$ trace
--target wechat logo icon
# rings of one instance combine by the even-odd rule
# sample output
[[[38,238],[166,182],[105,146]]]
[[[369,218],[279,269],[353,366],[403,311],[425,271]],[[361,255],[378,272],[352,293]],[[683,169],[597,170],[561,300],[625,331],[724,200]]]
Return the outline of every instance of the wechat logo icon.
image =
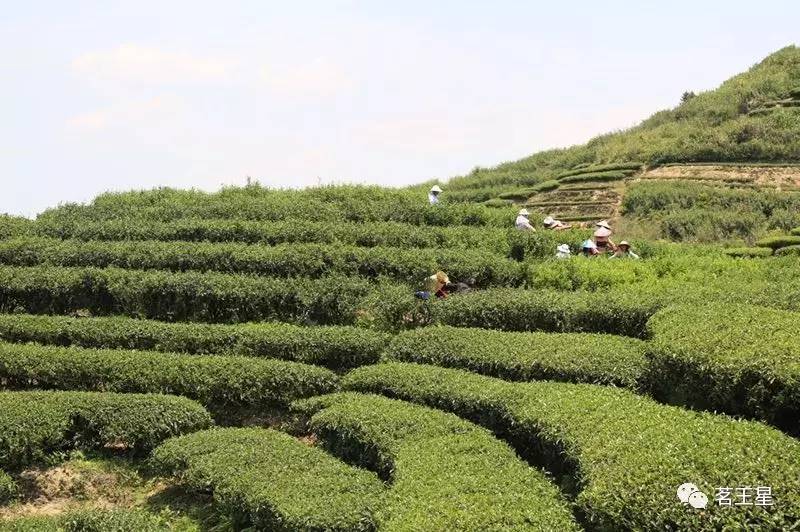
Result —
[[[684,483],[678,487],[677,494],[679,500],[685,505],[690,506],[695,509],[705,509],[708,503],[708,497],[695,485],[691,483]]]

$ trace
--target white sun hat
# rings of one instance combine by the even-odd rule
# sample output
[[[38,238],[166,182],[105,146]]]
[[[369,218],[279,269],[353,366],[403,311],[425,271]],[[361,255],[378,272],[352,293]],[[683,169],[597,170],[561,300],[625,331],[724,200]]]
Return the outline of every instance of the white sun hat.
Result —
[[[430,190],[430,192],[440,193],[442,190],[438,185],[434,185]]]
[[[606,229],[611,230],[611,228],[607,220],[601,220],[595,224],[595,226]]]
[[[596,249],[596,244],[591,240],[587,240],[583,242],[582,247],[584,249]]]
[[[561,244],[557,247],[557,251],[561,253],[570,253],[570,247],[566,244]]]
[[[530,214],[527,209],[522,208],[518,213],[518,214],[523,216],[527,216]]]
[[[612,232],[608,229],[601,227],[594,232],[594,236],[597,237],[602,238],[606,238],[610,236]]]
[[[555,223],[555,221],[553,217],[551,216],[546,216],[548,217],[544,218],[543,223],[545,226],[549,226]]]
[[[621,247],[624,246],[631,247],[629,242],[624,240],[617,245]]]

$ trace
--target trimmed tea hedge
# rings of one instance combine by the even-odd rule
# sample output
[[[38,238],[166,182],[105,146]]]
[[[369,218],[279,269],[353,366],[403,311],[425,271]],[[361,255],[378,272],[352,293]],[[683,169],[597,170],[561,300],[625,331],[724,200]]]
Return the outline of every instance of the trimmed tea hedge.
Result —
[[[279,320],[328,324],[353,324],[356,320],[356,311],[361,309],[360,303],[369,293],[373,285],[365,279],[346,277],[329,277],[317,279],[290,278],[284,279],[196,272],[178,273],[156,271],[80,268],[36,267],[26,268],[0,267],[0,311],[24,312],[38,314],[64,314],[80,309],[87,309],[94,315],[118,314],[171,321],[240,322],[262,320]],[[413,304],[413,294],[407,297]]]
[[[429,248],[437,248],[437,253],[454,253],[458,250],[480,250],[514,258],[514,247],[521,241],[531,241],[530,248],[539,249],[536,243],[548,237],[549,232],[523,233],[513,228],[513,216],[505,227],[475,227],[465,226],[443,227],[418,226],[393,222],[376,223],[316,222],[305,220],[270,222],[257,222],[242,220],[180,220],[172,222],[114,220],[71,225],[49,223],[46,219],[36,222],[36,235],[54,238],[67,238],[83,241],[127,241],[132,246],[135,241],[173,241],[262,244],[276,245],[285,244],[339,244],[371,248],[428,249],[425,253],[433,253]],[[547,255],[555,254],[548,244]],[[241,246],[232,249],[254,249]],[[583,238],[591,234],[584,230]],[[322,249],[337,249],[329,246]],[[368,250],[358,250],[364,254]]]
[[[785,247],[795,245],[800,245],[800,236],[777,236],[775,237],[770,237],[759,240],[755,244],[757,247],[770,248],[774,250]]]
[[[492,198],[481,203],[481,204],[490,208],[506,208],[513,203],[512,201],[500,199],[501,198]]]
[[[529,188],[522,188],[520,189],[515,189],[506,191],[498,194],[497,198],[501,200],[523,201],[535,193]]]
[[[800,227],[798,227],[791,230],[791,235],[798,236],[800,236]]]
[[[333,273],[361,276],[372,279],[386,277],[410,283],[419,283],[432,272],[443,269],[454,279],[475,278],[478,286],[519,286],[524,280],[524,269],[518,263],[491,253],[478,250],[453,250],[369,248],[336,245],[304,244],[292,244],[269,247],[240,244],[220,244],[152,241],[130,242],[110,242],[21,238],[0,242],[0,264],[15,266],[35,266],[40,264],[65,267],[114,267],[145,270],[154,269],[176,271],[212,271],[280,277],[317,277]]]
[[[631,171],[606,171],[604,172],[598,172],[586,173],[559,178],[559,183],[597,182],[605,182],[622,180],[634,173]]]
[[[623,287],[639,283],[655,284],[658,280],[658,276],[672,273],[669,268],[681,264],[679,260],[666,260],[656,264],[650,261],[614,260],[609,261],[604,257],[587,258],[579,255],[567,260],[558,260],[542,261],[529,264],[527,286],[534,288],[542,288],[573,291],[578,290],[598,291],[618,286]],[[580,249],[580,244],[571,249]],[[636,253],[642,253],[637,248]]]
[[[299,220],[268,222],[216,219],[187,219],[170,222],[146,221],[134,224],[124,220],[113,220],[66,225],[37,221],[35,227],[36,235],[66,239],[112,241],[143,241],[234,242],[275,245],[287,243],[308,243],[331,244],[336,243],[366,247],[382,246],[396,248],[440,248],[483,249],[500,253],[507,253],[506,237],[512,229],[501,228],[461,226],[445,227],[420,226],[393,222],[323,222],[307,220]]]
[[[306,327],[282,323],[254,323],[230,325],[223,324],[175,323],[119,317],[76,318],[65,316],[10,314],[0,314],[0,340],[11,342],[35,342],[43,344],[97,348],[116,348],[199,354],[220,354],[282,359],[324,366],[339,370],[377,362],[389,339],[389,334],[348,326]]]
[[[555,190],[559,188],[561,183],[557,180],[548,180],[537,184],[530,188],[535,192],[543,192]]]
[[[650,388],[658,399],[702,409],[715,410],[761,419],[788,431],[800,434],[800,344],[798,340],[799,313],[745,305],[712,304],[666,308],[655,315],[647,325],[654,340],[648,345]]]
[[[616,385],[637,389],[645,369],[644,342],[630,338],[597,334],[519,333],[441,326],[423,328],[402,333],[393,339],[384,355],[386,359],[465,369],[482,374],[515,381],[548,380]]]
[[[48,516],[32,516],[0,521],[0,531],[5,532],[149,532],[167,532],[174,530],[160,517],[141,510],[121,509],[104,510],[96,509],[72,511],[62,515]]]
[[[443,202],[434,206],[428,205],[425,189],[403,190],[374,186],[335,186],[310,188],[299,190],[277,190],[254,186],[238,188],[232,186],[211,194],[197,190],[179,190],[163,188],[154,190],[101,194],[88,205],[65,204],[40,214],[37,220],[45,223],[69,226],[88,222],[126,219],[133,223],[141,221],[169,221],[191,218],[272,221],[312,220],[337,222],[396,222],[432,226],[512,226],[515,214],[512,208],[501,210],[484,207],[479,205],[447,202],[445,193]]]
[[[521,188],[503,192],[497,195],[498,199],[509,200],[517,199],[524,200],[538,193],[550,191],[558,189],[562,183],[556,180],[548,180],[527,188]]]
[[[800,512],[800,442],[760,423],[735,421],[724,416],[694,412],[661,404],[621,389],[594,385],[545,382],[511,383],[458,370],[410,364],[388,364],[359,368],[348,375],[344,386],[357,391],[378,393],[450,411],[484,425],[512,441],[519,451],[544,465],[560,479],[562,487],[576,494],[575,503],[588,530],[699,530],[746,529],[780,530],[793,527]],[[722,507],[713,502],[716,487],[771,486],[775,504],[768,510],[753,506]],[[709,506],[701,512],[684,507],[676,497],[677,487],[686,482],[695,483],[710,499]]]
[[[596,173],[613,171],[634,170],[639,170],[645,165],[640,162],[626,162],[624,163],[613,163],[598,165],[593,165],[577,166],[569,171],[563,172],[558,175],[557,179],[590,173]]]
[[[800,245],[791,245],[783,247],[775,250],[775,254],[779,256],[800,255]]]
[[[296,406],[299,411],[311,416],[310,427],[333,453],[372,469],[392,481],[385,503],[375,516],[379,530],[578,530],[567,504],[546,477],[520,460],[507,445],[497,440],[487,431],[452,415],[386,398],[353,394],[337,394],[303,401]]]
[[[732,248],[722,249],[723,253],[731,257],[744,258],[753,258],[768,257],[772,255],[772,249],[758,247],[750,248],[745,247],[743,248]]]
[[[660,217],[670,212],[694,211],[702,215],[710,213],[727,212],[732,217],[745,215],[760,217],[769,217],[778,212],[796,212],[800,204],[800,194],[789,193],[773,190],[740,189],[683,180],[666,181],[646,180],[631,185],[627,190],[623,202],[623,210],[626,215],[633,215],[646,218]]]
[[[199,432],[167,441],[154,451],[151,461],[155,469],[163,475],[177,476],[181,482],[193,490],[203,492],[211,490],[222,511],[233,519],[235,529],[253,528],[258,530],[283,531],[361,531],[374,530],[372,515],[383,496],[383,485],[373,473],[350,467],[316,448],[311,447],[288,435],[277,431],[257,428],[229,428]]]
[[[0,395],[0,467],[16,469],[41,460],[49,453],[73,448],[90,449],[101,448],[108,445],[122,445],[135,451],[147,451],[169,437],[206,428],[212,423],[209,413],[198,404],[186,398],[163,395],[149,395],[79,392],[31,392],[3,391]]]
[[[599,332],[635,337],[645,336],[646,322],[660,306],[658,298],[644,298],[633,292],[572,292],[495,289],[473,292],[435,302],[431,307],[434,321],[446,325],[515,331],[584,332]]]
[[[296,399],[334,391],[337,387],[337,376],[328,369],[293,362],[245,357],[186,355],[140,351],[98,350],[82,348],[8,344],[0,342],[0,380],[6,387],[18,389],[36,387],[50,389],[171,394],[188,397],[208,406],[237,405],[262,406],[286,404]]]
[[[576,229],[554,231],[541,229],[536,232],[522,231],[516,230],[507,238],[510,245],[509,257],[521,261],[531,259],[555,257],[557,246],[563,243],[569,244],[573,249],[577,249],[583,241],[592,234],[589,230],[574,228]]]

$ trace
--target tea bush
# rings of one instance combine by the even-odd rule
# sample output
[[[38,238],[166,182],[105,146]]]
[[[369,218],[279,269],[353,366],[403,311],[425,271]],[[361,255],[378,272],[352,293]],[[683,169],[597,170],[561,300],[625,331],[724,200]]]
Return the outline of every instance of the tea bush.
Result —
[[[444,268],[455,279],[475,278],[479,286],[507,285],[516,286],[524,281],[524,269],[515,262],[481,250],[453,250],[368,248],[306,244],[291,244],[269,247],[235,244],[186,243],[153,241],[127,242],[80,241],[25,238],[0,242],[0,264],[19,266],[49,265],[67,267],[118,267],[128,269],[159,269],[175,271],[212,271],[280,277],[317,277],[329,274],[359,275],[371,279],[385,277],[409,283],[420,282],[433,272]]]
[[[333,326],[305,327],[283,323],[214,324],[194,323],[174,323],[118,317],[77,318],[66,316],[29,315],[19,314],[8,315],[0,314],[0,339],[10,342],[35,342],[43,344],[97,348],[116,348],[200,354],[234,355],[282,359],[322,366],[339,370],[377,362],[389,339],[386,333],[347,326]]]
[[[13,499],[18,494],[18,489],[16,484],[11,476],[1,470],[0,471],[0,504],[3,504]],[[0,521],[0,529],[2,529],[2,524]]]
[[[640,162],[625,162],[623,163],[616,163],[597,165],[577,165],[574,169],[560,173],[556,178],[560,180],[567,177],[582,175],[590,173],[596,173],[616,171],[638,171],[645,165]]]
[[[454,190],[449,187],[440,195],[440,204],[466,203],[473,202],[484,202],[496,197],[502,192],[508,189],[505,185],[500,185],[496,186],[491,186],[458,190]]]
[[[123,446],[135,451],[147,451],[169,437],[206,428],[211,424],[211,418],[207,411],[195,402],[184,398],[162,395],[118,394],[110,393],[37,391],[37,392],[1,391],[0,397],[0,467],[17,469],[45,458],[48,453],[76,448],[85,449],[97,449],[109,445]]]
[[[391,480],[385,503],[376,514],[377,529],[384,530],[578,530],[567,504],[546,477],[520,460],[507,445],[497,440],[487,431],[452,415],[382,397],[351,394],[336,394],[307,400],[297,405],[298,411],[311,416],[310,428],[332,452],[358,464],[379,471],[382,476]]]
[[[659,217],[658,224],[661,236],[674,241],[723,242],[739,239],[751,241],[763,230],[767,220],[761,213],[725,210],[683,209],[671,211]]]
[[[316,279],[292,278],[288,279],[192,272],[177,273],[173,272],[40,266],[28,268],[0,267],[0,311],[59,314],[85,309],[96,315],[118,314],[170,321],[244,322],[258,320],[281,320],[302,323],[337,324],[353,324],[358,310],[363,310],[360,304],[373,287],[367,279],[335,276]],[[413,295],[406,289],[409,304],[413,304]]]
[[[0,214],[0,239],[12,238],[13,237],[23,236],[31,233],[34,227],[34,222],[26,218],[22,217]]]
[[[529,188],[523,188],[519,189],[508,190],[498,194],[498,199],[503,200],[524,201],[536,192]]]
[[[549,180],[537,184],[531,187],[516,189],[509,191],[505,191],[497,195],[498,198],[503,199],[517,199],[524,200],[538,193],[552,191],[558,189],[561,184],[558,180]]]
[[[605,172],[600,172],[584,173],[577,175],[573,175],[566,177],[559,178],[559,183],[571,183],[594,182],[605,182],[622,180],[629,176],[632,172],[620,171],[607,171]]]
[[[652,317],[647,326],[654,340],[648,345],[649,368],[649,387],[658,399],[702,409],[715,410],[761,419],[788,431],[800,432],[800,346],[797,341],[800,313],[776,310],[753,306],[709,304],[666,308]]]
[[[775,250],[786,247],[796,245],[800,245],[800,236],[777,236],[762,239],[756,242],[757,247],[769,248]]]
[[[758,189],[741,189],[682,181],[645,181],[629,186],[622,204],[625,215],[638,217],[651,223],[660,223],[661,236],[675,240],[719,241],[734,238],[752,239],[774,229],[787,230],[800,222],[800,194],[782,191]]]
[[[536,232],[520,231],[516,230],[507,238],[510,245],[509,257],[519,261],[529,261],[534,259],[555,257],[557,246],[563,243],[569,244],[572,249],[579,249],[582,242],[591,235],[591,231],[584,229],[575,228],[575,229],[557,231],[541,229]]]
[[[775,254],[779,256],[792,256],[800,254],[800,245],[790,245],[788,246],[782,247],[776,250],[775,249]]]
[[[410,364],[383,364],[356,369],[342,382],[345,387],[359,392],[378,393],[449,411],[487,427],[514,443],[517,449],[555,474],[563,489],[575,494],[575,504],[587,530],[701,530],[750,529],[778,530],[793,526],[800,511],[800,442],[760,423],[735,421],[725,416],[694,412],[661,404],[621,389],[595,385],[545,382],[511,383],[458,370]],[[775,504],[767,510],[753,506],[722,507],[713,502],[716,487],[771,486]],[[691,481],[709,496],[710,504],[703,512],[685,508],[676,497],[677,487]]]
[[[276,190],[257,186],[229,187],[214,193],[191,190],[160,189],[119,193],[105,193],[96,198],[88,205],[66,204],[44,212],[39,217],[44,223],[71,226],[88,222],[126,219],[134,223],[141,221],[171,221],[189,218],[250,220],[255,221],[309,220],[336,222],[396,222],[432,226],[451,226],[458,225],[512,227],[515,214],[513,209],[494,209],[475,204],[451,203],[444,202],[434,206],[429,205],[424,190],[401,190],[375,186],[329,186],[295,190]]]
[[[153,452],[151,463],[155,470],[165,476],[175,476],[190,489],[200,492],[212,491],[220,510],[232,518],[235,529],[252,529],[285,532],[298,530],[367,531],[375,529],[373,515],[380,503],[384,491],[382,483],[373,473],[347,466],[319,449],[307,445],[287,434],[272,430],[257,428],[229,428],[199,432],[167,441]]]
[[[285,361],[242,357],[187,355],[141,351],[102,350],[34,345],[23,345],[0,343],[0,380],[6,387],[15,389],[36,387],[48,389],[149,393],[180,395],[196,400],[208,407],[235,405],[259,406],[284,405],[296,399],[334,391],[337,387],[337,376],[329,370],[314,366]]]
[[[507,254],[506,236],[512,228],[488,227],[459,226],[445,227],[420,226],[395,222],[332,222],[308,220],[299,220],[268,222],[232,219],[185,219],[166,222],[147,220],[132,224],[125,220],[112,220],[65,225],[43,219],[36,222],[35,229],[37,235],[65,239],[113,241],[140,241],[235,242],[274,245],[289,243],[308,243],[331,244],[336,243],[366,247],[380,246],[398,248],[438,248],[483,249]]]
[[[768,257],[772,255],[772,251],[769,249],[754,247],[756,248],[742,247],[740,248],[731,248],[723,249],[723,253],[731,257],[746,258],[751,258]]]
[[[791,234],[795,236],[800,236],[800,227],[798,227],[791,230]]]
[[[649,262],[626,260],[616,260],[609,261],[604,257],[586,258],[578,255],[568,260],[552,260],[529,264],[528,271],[528,286],[532,288],[542,288],[573,291],[578,290],[596,291],[622,285],[630,285],[638,283],[653,283],[658,280],[656,266]]]
[[[441,326],[423,328],[402,333],[392,340],[384,355],[386,360],[420,363],[468,370],[478,373],[513,381],[548,380],[616,385],[637,389],[645,369],[644,342],[629,338],[598,334],[564,333],[519,333]]]
[[[561,183],[557,180],[553,179],[536,184],[530,189],[534,192],[545,192],[555,190],[559,188]]]
[[[800,194],[766,190],[739,189],[678,180],[674,181],[642,181],[629,186],[623,201],[623,208],[626,215],[649,216],[680,209],[715,210],[725,210],[758,213],[768,217],[777,209],[797,210],[800,206]]]
[[[553,232],[524,233],[514,229],[512,219],[507,228],[458,226],[448,227],[433,227],[389,222],[377,223],[320,222],[305,220],[270,222],[256,222],[244,220],[201,220],[189,219],[172,222],[142,221],[133,224],[126,220],[112,220],[100,222],[89,222],[66,226],[49,222],[45,219],[36,221],[36,234],[44,237],[93,241],[136,241],[237,242],[253,244],[341,244],[359,246],[409,249],[418,248],[447,248],[447,252],[457,249],[482,250],[521,260],[525,254],[516,249],[525,242],[531,251],[527,256],[548,256],[555,253],[551,243],[555,241]],[[576,231],[571,234],[589,237],[590,231]],[[580,236],[569,236],[577,245]]]
[[[599,293],[585,292],[563,292],[548,290],[535,290],[494,289],[474,292],[435,302],[431,307],[433,322],[460,327],[473,327],[511,331],[588,332],[601,332],[636,337],[644,336],[647,319],[663,304],[656,298],[645,298],[635,291],[620,291]]]
[[[517,169],[510,171],[504,171],[501,165],[492,169],[476,168],[468,175],[452,177],[447,183],[446,187],[448,191],[461,191],[499,187],[517,186],[524,187],[535,185],[551,178],[552,174],[547,168],[529,167]]]
[[[483,205],[490,208],[506,208],[514,202],[498,198],[493,198],[482,202],[482,206]]]

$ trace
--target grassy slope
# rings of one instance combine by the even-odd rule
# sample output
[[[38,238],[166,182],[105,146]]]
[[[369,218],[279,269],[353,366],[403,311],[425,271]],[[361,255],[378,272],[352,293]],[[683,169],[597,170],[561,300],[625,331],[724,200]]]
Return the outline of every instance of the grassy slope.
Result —
[[[446,190],[473,189],[535,183],[578,165],[633,161],[641,161],[651,164],[692,161],[795,161],[800,159],[800,107],[776,109],[760,115],[748,115],[749,111],[762,107],[765,102],[787,98],[792,91],[800,86],[800,47],[789,46],[771,55],[749,70],[728,80],[717,89],[699,94],[673,109],[658,112],[633,128],[596,137],[584,145],[541,152],[517,161],[502,164],[492,169],[476,169],[469,175],[452,179]]]

